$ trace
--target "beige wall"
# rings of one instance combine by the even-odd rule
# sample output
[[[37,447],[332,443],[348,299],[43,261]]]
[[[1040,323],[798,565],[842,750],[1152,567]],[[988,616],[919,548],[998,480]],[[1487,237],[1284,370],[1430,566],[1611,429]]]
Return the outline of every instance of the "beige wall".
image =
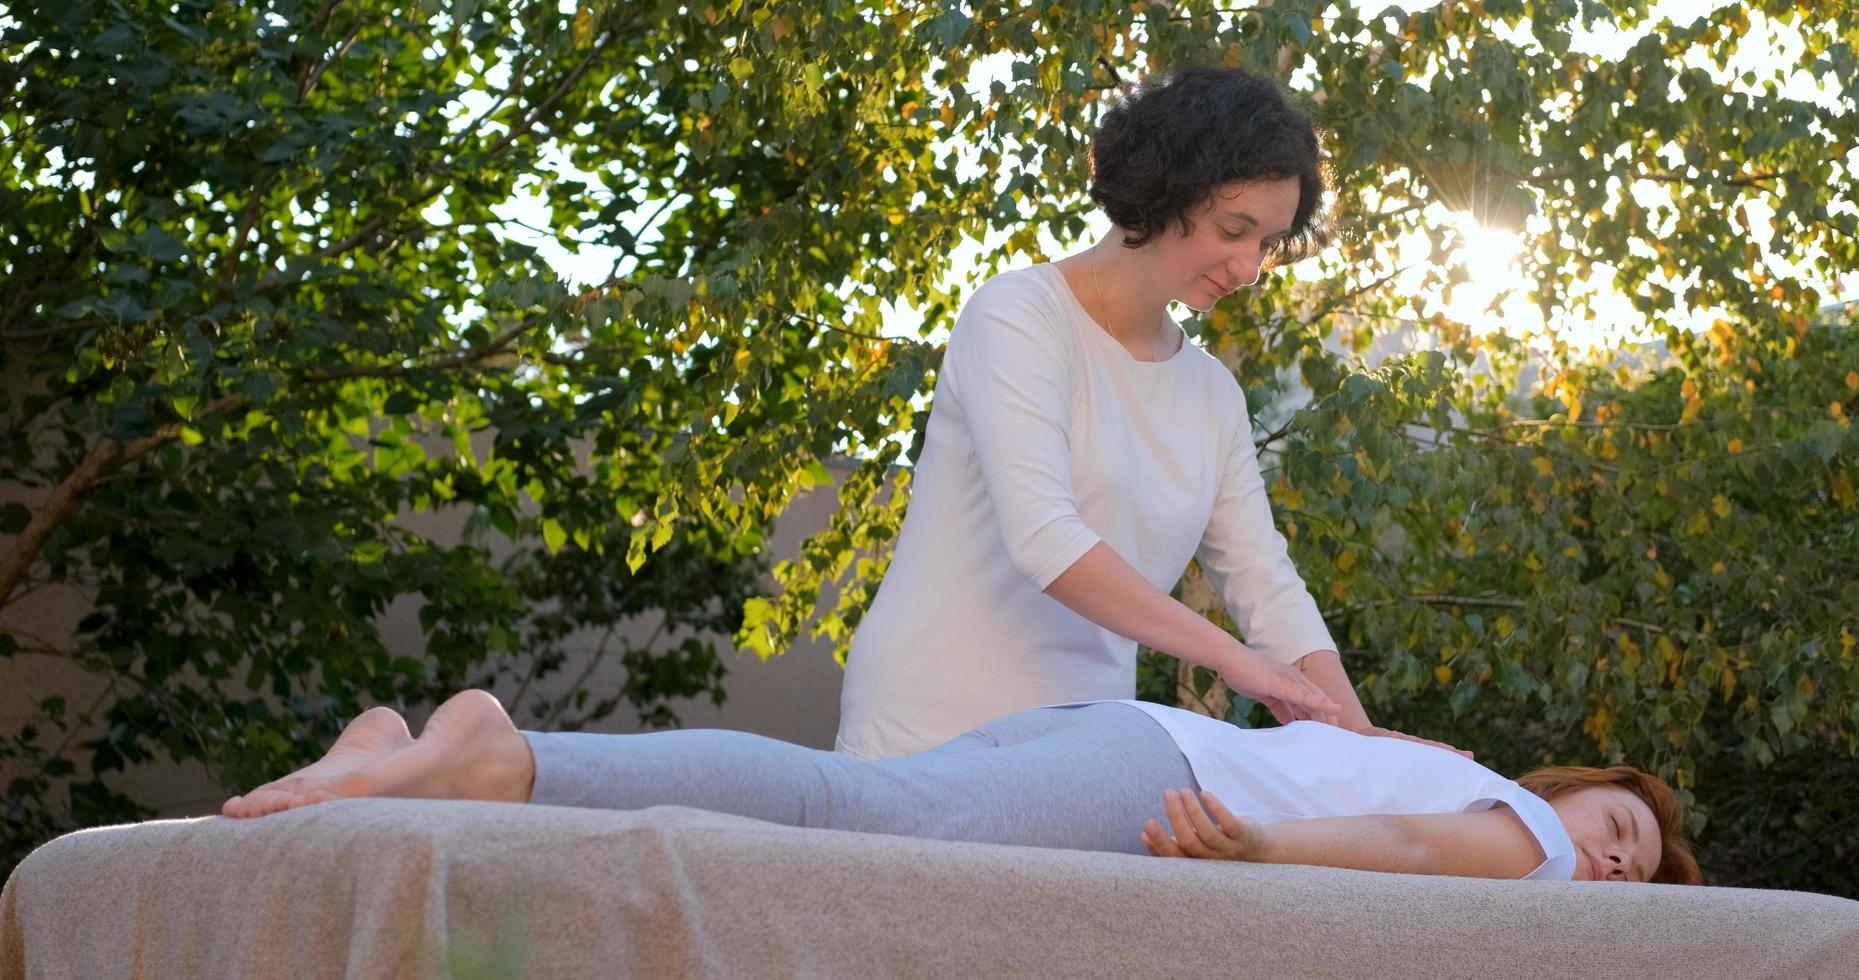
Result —
[[[817,748],[831,749],[837,727],[842,670],[833,659],[830,640],[802,641],[783,655],[762,662],[755,654],[737,651],[727,636],[712,634],[727,669],[725,703],[716,707],[707,698],[672,702],[684,727],[722,727],[761,734]],[[825,527],[836,503],[833,492],[823,487],[798,498],[780,518],[768,543],[769,566],[796,555],[800,541]],[[614,691],[624,682],[624,670],[615,662],[604,665],[590,676],[589,683],[594,692]],[[637,731],[636,718],[624,704],[594,731]],[[644,639],[659,625],[657,616],[627,625],[621,635],[634,640]],[[419,637],[418,623],[410,613],[386,623],[384,637],[399,629]],[[572,664],[554,677],[559,689],[578,672]],[[670,647],[691,634],[677,633],[660,638],[659,644]],[[849,472],[846,466],[828,466],[837,480]],[[830,605],[837,598],[831,589],[822,589],[822,601]],[[591,652],[593,639],[590,634],[583,647]],[[513,691],[499,690],[499,695],[507,698]]]

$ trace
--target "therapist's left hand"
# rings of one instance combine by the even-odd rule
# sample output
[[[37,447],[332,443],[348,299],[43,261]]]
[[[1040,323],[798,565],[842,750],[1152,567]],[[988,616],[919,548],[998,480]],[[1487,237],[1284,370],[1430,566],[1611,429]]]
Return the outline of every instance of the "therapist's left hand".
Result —
[[[1393,730],[1369,725],[1354,730],[1359,734],[1371,736],[1392,738],[1414,742],[1451,751],[1468,759],[1474,758],[1474,754],[1469,750],[1461,749],[1446,743]]]
[[[1233,640],[1232,649],[1217,668],[1220,679],[1232,692],[1265,703],[1282,724],[1294,716],[1335,724],[1342,710],[1328,694],[1296,668],[1272,659]]]

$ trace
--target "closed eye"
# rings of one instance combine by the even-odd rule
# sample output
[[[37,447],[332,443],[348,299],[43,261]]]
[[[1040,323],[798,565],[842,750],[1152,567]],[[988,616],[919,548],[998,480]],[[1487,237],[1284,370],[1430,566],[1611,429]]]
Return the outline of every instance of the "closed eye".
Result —
[[[1280,236],[1274,236],[1262,242],[1262,247],[1267,250],[1276,248],[1283,244],[1284,238]],[[1230,241],[1237,241],[1246,237],[1245,231],[1235,232],[1221,229],[1222,237]]]
[[[1623,839],[1621,823],[1617,814],[1610,814],[1610,819],[1612,823],[1615,836],[1618,841]],[[1640,874],[1637,869],[1629,868],[1629,874],[1630,880],[1637,881],[1646,881],[1648,876]]]

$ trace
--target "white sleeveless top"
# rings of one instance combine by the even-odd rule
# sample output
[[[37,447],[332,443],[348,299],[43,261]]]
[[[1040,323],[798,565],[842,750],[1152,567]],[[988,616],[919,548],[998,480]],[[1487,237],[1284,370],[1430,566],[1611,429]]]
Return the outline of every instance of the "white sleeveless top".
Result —
[[[1274,525],[1257,461],[1243,392],[1225,365],[1185,340],[1172,358],[1140,362],[1085,313],[1057,266],[1043,264],[999,274],[982,285],[963,307],[946,348],[906,515],[888,571],[853,637],[844,679],[837,749],[869,758],[924,750],[1000,716],[1047,703],[1133,697],[1136,642],[1095,625],[1042,591],[1097,542],[1105,541],[1157,589],[1168,593],[1197,555],[1249,646],[1284,663],[1335,646]]]
[[[1267,824],[1291,820],[1338,816],[1472,812],[1506,804],[1520,817],[1547,856],[1525,879],[1571,880],[1576,868],[1575,847],[1552,806],[1517,783],[1452,751],[1401,739],[1363,735],[1315,721],[1299,721],[1273,728],[1247,729],[1181,709],[1140,701],[1117,701],[1144,710],[1167,731],[1188,762],[1197,782],[1238,816],[1248,816]]]

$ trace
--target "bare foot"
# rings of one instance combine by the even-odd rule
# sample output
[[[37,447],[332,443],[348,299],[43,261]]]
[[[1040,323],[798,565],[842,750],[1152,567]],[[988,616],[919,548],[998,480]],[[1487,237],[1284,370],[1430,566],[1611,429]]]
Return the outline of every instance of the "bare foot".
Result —
[[[341,746],[341,739],[325,760],[243,797],[228,801],[224,812],[230,816],[256,816],[335,798],[381,796],[527,802],[534,780],[534,762],[528,744],[494,696],[482,690],[468,690],[452,697],[436,710],[417,740],[409,740],[370,755],[352,754],[345,765],[316,772]],[[244,805],[275,785],[281,792],[265,798],[266,805]],[[289,788],[279,785],[296,780]]]
[[[414,743],[404,719],[389,707],[374,707],[351,721],[322,759],[287,776],[262,785],[246,794],[228,799],[222,806],[222,814],[231,817],[254,817],[310,802],[308,796],[324,791],[329,784],[352,772]]]

